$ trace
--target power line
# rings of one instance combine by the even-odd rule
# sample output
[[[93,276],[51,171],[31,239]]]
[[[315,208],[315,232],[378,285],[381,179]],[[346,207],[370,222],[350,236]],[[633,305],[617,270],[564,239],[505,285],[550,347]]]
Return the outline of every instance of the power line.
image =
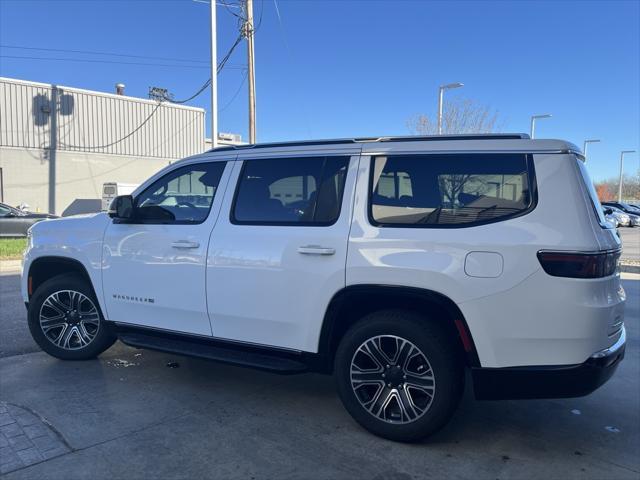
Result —
[[[155,114],[163,104],[159,102],[154,108],[150,114],[146,117],[144,121],[133,130],[123,137],[115,141],[108,144],[97,146],[86,146],[70,145],[59,142],[64,146],[68,148],[84,148],[92,150],[95,149],[101,149],[108,148],[122,142],[133,135],[143,127]]]
[[[175,100],[165,96],[161,100],[167,101],[171,103],[178,104],[182,104],[186,103],[200,95],[205,89],[209,87],[211,83],[211,79],[208,79],[196,93],[186,99],[182,100]]]
[[[245,69],[245,73],[240,84],[238,88],[232,97],[225,105],[225,106],[219,109],[218,112],[219,113],[225,110],[234,102],[241,90],[247,78],[248,73]]]
[[[276,11],[277,17],[282,39],[286,49],[290,64],[295,68],[295,63],[293,54],[287,39],[279,9],[277,0],[273,0],[274,6]],[[309,111],[303,94],[301,97],[303,97],[301,101],[302,108],[304,112],[308,135],[312,139],[311,125]]]
[[[133,130],[123,137],[115,141],[105,145],[88,147],[84,146],[80,146],[68,145],[61,142],[62,145],[68,148],[85,148],[95,150],[107,148],[122,142],[133,135],[143,127],[155,114],[163,103],[159,102],[149,115],[145,119],[144,121]],[[219,74],[220,72],[226,64],[233,52],[242,39],[242,35],[239,35],[235,42],[230,48],[228,52],[218,64],[216,72]],[[211,83],[211,79],[208,79],[198,91],[187,99],[177,101],[166,98],[164,99],[175,104],[185,103],[195,98],[203,92]],[[236,98],[234,94],[234,97],[231,101]]]
[[[209,78],[202,86],[197,92],[188,98],[183,100],[174,100],[169,98],[165,96],[164,100],[176,104],[181,104],[186,103],[195,98],[199,95],[207,88],[211,85],[212,78]],[[231,55],[235,49],[242,39],[242,35],[239,35],[238,37],[227,53],[219,63],[216,71],[218,75],[229,59]]]
[[[221,0],[221,3],[218,3],[218,5],[222,4],[229,13],[234,16],[240,19],[242,18],[241,16],[231,10],[231,7],[242,9],[242,7],[235,5],[231,5],[226,2],[226,0]]]
[[[88,50],[78,50],[54,48],[32,47],[17,45],[12,45],[0,44],[0,48],[27,50],[46,51],[55,52],[74,53],[96,55],[123,57],[145,59],[172,61],[208,64],[209,62],[202,60],[198,60],[170,57],[162,57],[143,55],[125,54],[113,52],[96,51]]]
[[[169,67],[173,68],[177,67],[182,68],[206,69],[210,68],[206,66],[156,63],[140,62],[127,62],[104,60],[67,58],[55,57],[16,56],[12,55],[0,55],[0,58],[4,58],[28,60],[55,61],[89,63],[116,64],[138,66],[148,66]],[[239,65],[229,65],[228,68],[237,69],[243,69],[246,67]]]

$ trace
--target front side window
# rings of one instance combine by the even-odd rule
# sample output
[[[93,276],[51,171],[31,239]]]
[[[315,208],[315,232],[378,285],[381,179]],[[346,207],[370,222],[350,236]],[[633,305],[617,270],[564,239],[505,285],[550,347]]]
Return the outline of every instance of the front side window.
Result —
[[[524,154],[450,154],[437,155],[378,156],[372,159],[371,189],[369,207],[370,218],[374,224],[389,226],[422,226],[429,227],[466,226],[493,222],[522,214],[532,208],[534,187],[531,162]]]
[[[161,219],[163,223],[175,223],[188,224],[201,223],[207,218],[225,166],[225,162],[213,162],[211,163],[199,163],[179,168],[163,176],[142,192],[135,200],[137,219],[141,221],[151,221]]]
[[[239,180],[232,216],[232,222],[238,224],[310,225],[326,225],[334,223],[339,215],[349,157],[302,157],[256,160],[245,161]]]

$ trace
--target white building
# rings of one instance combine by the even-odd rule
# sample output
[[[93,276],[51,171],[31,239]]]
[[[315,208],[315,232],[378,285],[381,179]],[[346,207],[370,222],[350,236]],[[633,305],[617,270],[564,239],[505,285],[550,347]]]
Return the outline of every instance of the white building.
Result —
[[[205,151],[205,113],[203,109],[150,100],[47,84],[37,83],[0,77],[0,200],[11,205],[26,203],[33,210],[63,214],[100,210],[102,184],[106,182],[140,183],[169,162]]]

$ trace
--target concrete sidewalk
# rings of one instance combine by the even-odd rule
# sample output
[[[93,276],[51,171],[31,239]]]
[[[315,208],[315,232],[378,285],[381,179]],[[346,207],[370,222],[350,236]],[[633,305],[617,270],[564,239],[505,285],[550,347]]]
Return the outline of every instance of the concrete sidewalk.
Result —
[[[22,269],[22,260],[0,260],[0,275],[5,274],[9,274],[20,273]]]

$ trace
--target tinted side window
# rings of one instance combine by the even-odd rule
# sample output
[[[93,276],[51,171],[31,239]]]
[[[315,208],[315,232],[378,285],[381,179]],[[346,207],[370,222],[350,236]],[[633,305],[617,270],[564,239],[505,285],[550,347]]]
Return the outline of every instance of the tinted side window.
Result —
[[[256,160],[245,161],[238,184],[231,222],[242,224],[315,225],[326,225],[334,223],[339,215],[349,157],[304,157],[292,158]]]
[[[532,207],[534,190],[532,166],[529,158],[522,154],[454,154],[444,155],[380,156],[372,159],[371,191],[369,207],[372,223],[390,226],[464,226],[493,222],[522,214]]]
[[[142,192],[135,200],[138,219],[143,222],[149,219],[166,218],[162,223],[179,223],[186,224],[201,223],[207,218],[225,166],[225,162],[214,162],[212,163],[199,163],[179,168],[163,176]]]

